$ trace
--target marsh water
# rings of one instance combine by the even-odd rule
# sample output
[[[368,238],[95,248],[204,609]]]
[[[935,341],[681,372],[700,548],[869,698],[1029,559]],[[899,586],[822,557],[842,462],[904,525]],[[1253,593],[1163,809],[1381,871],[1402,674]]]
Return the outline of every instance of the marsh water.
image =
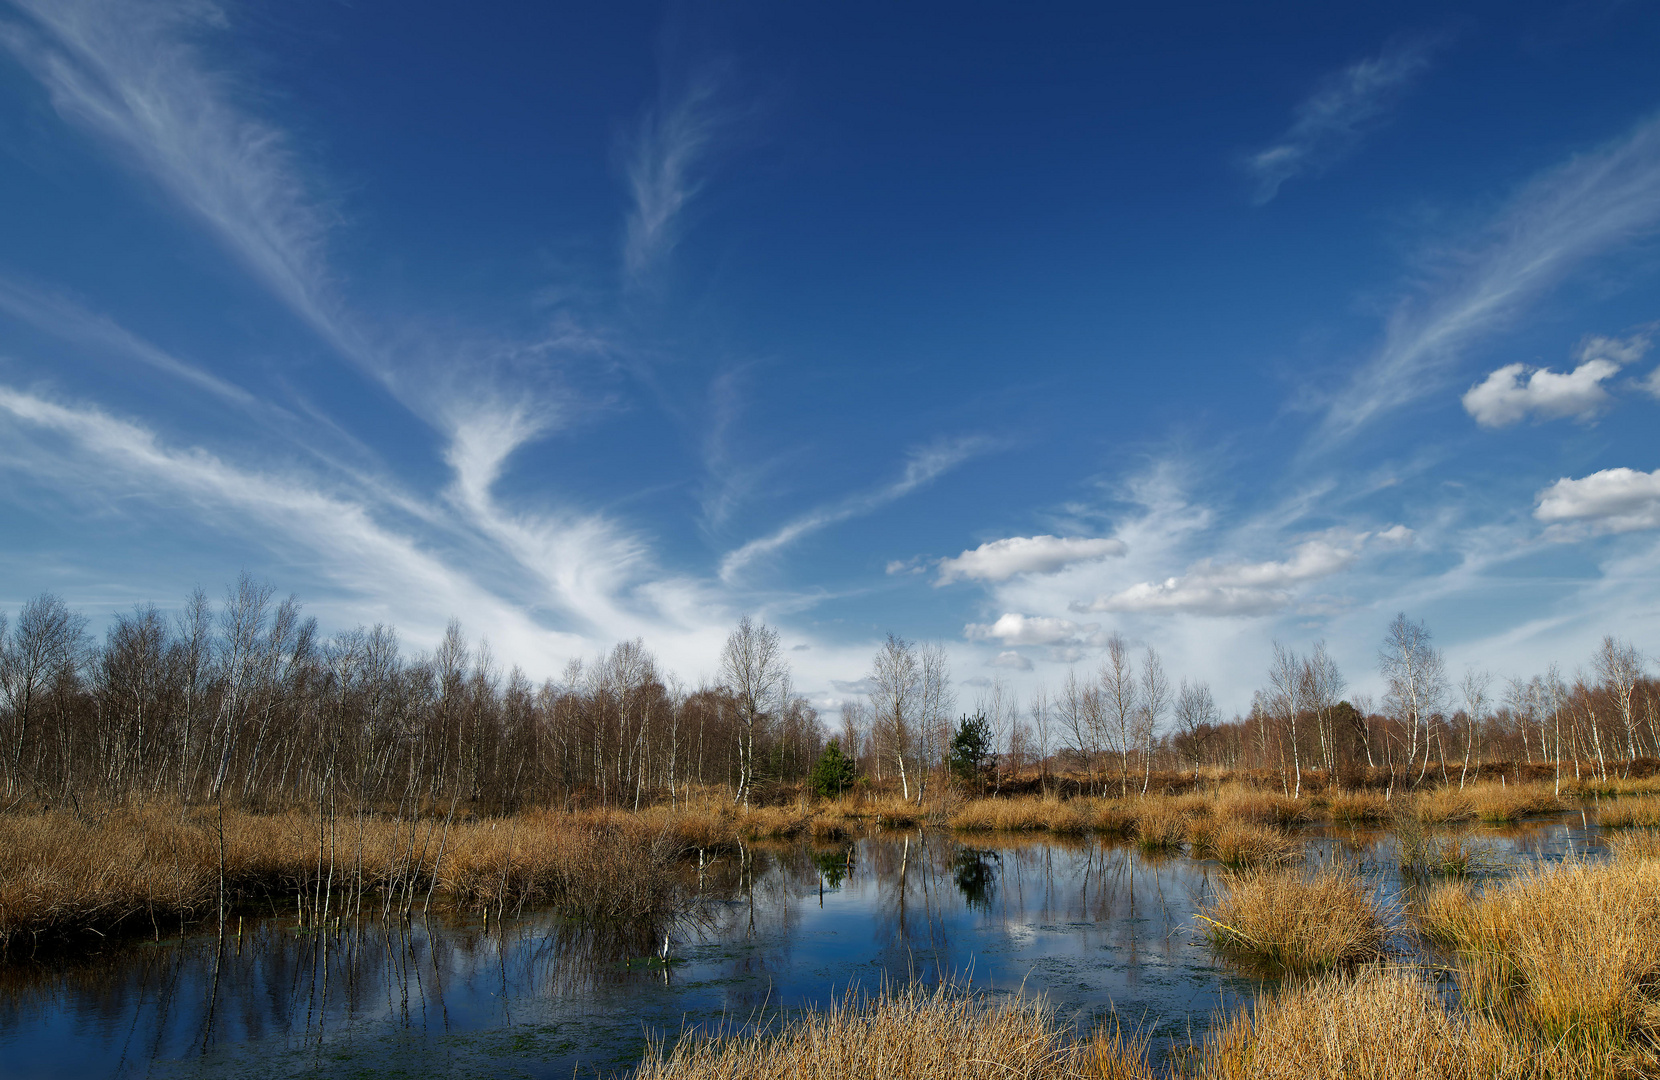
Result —
[[[241,914],[240,927],[109,946],[96,954],[0,965],[0,1077],[393,1076],[569,1077],[622,1073],[638,1060],[648,1036],[669,1038],[689,1026],[741,1025],[893,982],[953,980],[991,991],[1043,994],[1072,1022],[1091,1026],[1110,1010],[1163,1046],[1202,1033],[1214,1015],[1248,1001],[1264,980],[1233,968],[1204,946],[1193,915],[1222,869],[1212,862],[1144,854],[1122,843],[915,831],[882,833],[832,847],[810,843],[761,845],[685,872],[697,907],[665,935],[660,929],[598,932],[534,910],[492,919],[436,913],[409,923],[366,918],[329,933],[298,933],[292,911]],[[1489,872],[1598,850],[1595,822],[1577,814],[1476,832]],[[1305,831],[1311,858],[1352,860],[1385,901],[1398,903],[1412,886],[1397,875],[1387,833],[1315,826]]]

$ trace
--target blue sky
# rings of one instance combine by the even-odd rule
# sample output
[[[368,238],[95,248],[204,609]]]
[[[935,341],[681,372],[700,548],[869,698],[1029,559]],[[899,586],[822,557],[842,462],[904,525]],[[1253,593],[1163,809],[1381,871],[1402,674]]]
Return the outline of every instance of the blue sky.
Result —
[[[1641,3],[1163,5],[1138,11],[1017,5],[446,5],[107,0],[0,0],[0,604],[52,589],[98,619],[145,599],[173,605],[197,583],[216,593],[244,567],[299,595],[327,629],[389,620],[415,649],[432,644],[451,615],[535,677],[636,635],[688,682],[712,674],[723,635],[747,611],[783,628],[800,690],[834,711],[887,631],[946,645],[964,701],[999,676],[1023,693],[1093,667],[1107,632],[1158,648],[1173,676],[1210,679],[1225,710],[1245,707],[1277,640],[1300,649],[1324,638],[1358,690],[1374,688],[1376,645],[1396,610],[1427,620],[1451,662],[1505,674],[1584,662],[1605,632],[1660,648],[1660,21]]]

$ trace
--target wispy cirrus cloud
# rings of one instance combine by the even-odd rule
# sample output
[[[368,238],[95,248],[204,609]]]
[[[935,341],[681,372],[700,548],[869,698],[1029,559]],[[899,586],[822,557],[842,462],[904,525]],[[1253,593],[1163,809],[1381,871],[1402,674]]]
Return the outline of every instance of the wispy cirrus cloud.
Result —
[[[0,23],[0,41],[43,86],[60,115],[104,140],[199,220],[291,309],[345,357],[385,377],[384,369],[327,295],[333,284],[324,258],[327,237],[339,217],[304,174],[288,136],[279,128],[252,116],[236,102],[239,88],[231,77],[210,67],[196,41],[204,31],[223,30],[229,21],[223,8],[209,0],[14,0],[29,21]]]
[[[1296,107],[1292,124],[1276,141],[1246,158],[1245,167],[1255,184],[1253,201],[1260,206],[1275,198],[1283,184],[1300,175],[1321,172],[1352,151],[1368,131],[1378,125],[1408,86],[1427,68],[1438,41],[1417,40],[1392,44],[1376,56],[1363,59],[1325,78],[1310,96]]]
[[[191,385],[245,411],[258,412],[268,408],[246,390],[174,355],[135,334],[108,317],[88,310],[63,295],[43,291],[5,277],[0,277],[0,310],[64,340],[130,358]]]
[[[418,634],[439,631],[447,619],[458,612],[490,627],[491,637],[513,655],[534,655],[535,649],[579,647],[582,639],[535,625],[522,611],[492,595],[412,539],[382,522],[373,502],[346,491],[327,491],[308,479],[248,469],[202,449],[170,447],[147,428],[94,407],[67,404],[0,385],[0,434],[24,435],[28,460],[7,462],[35,476],[57,475],[80,497],[103,491],[125,498],[133,492],[158,503],[182,502],[194,523],[208,525],[219,535],[240,530],[258,533],[266,543],[318,553],[314,564],[336,585],[372,610],[397,614]],[[59,449],[41,445],[40,435],[53,434],[65,444]]]
[[[911,493],[985,449],[989,445],[984,438],[967,437],[937,442],[909,454],[900,478],[889,484],[814,510],[795,519],[769,535],[752,540],[725,555],[720,566],[720,579],[729,585],[736,583],[751,565],[773,555],[799,540],[831,525],[870,513]]]
[[[645,113],[629,149],[626,174],[632,205],[624,227],[623,262],[628,275],[637,281],[671,253],[679,240],[682,214],[703,186],[702,168],[711,146],[730,117],[719,106],[722,79],[718,70],[706,69],[693,76],[677,99],[663,102]]]
[[[1489,223],[1480,240],[1452,259],[1464,269],[1442,284],[1436,300],[1401,304],[1389,321],[1382,345],[1333,399],[1304,453],[1317,454],[1384,414],[1442,389],[1464,349],[1514,318],[1524,305],[1582,262],[1655,232],[1660,225],[1660,116],[1651,116],[1619,139],[1571,159],[1535,178]]]

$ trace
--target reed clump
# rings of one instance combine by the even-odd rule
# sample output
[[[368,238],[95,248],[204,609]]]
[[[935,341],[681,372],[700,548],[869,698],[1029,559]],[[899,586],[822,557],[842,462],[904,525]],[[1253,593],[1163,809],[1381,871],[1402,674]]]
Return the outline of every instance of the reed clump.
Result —
[[[1476,817],[1489,824],[1507,824],[1531,816],[1561,812],[1567,808],[1566,804],[1556,796],[1550,786],[1543,784],[1520,784],[1508,785],[1485,783],[1468,789]]]
[[[1389,800],[1379,793],[1370,791],[1355,791],[1334,793],[1328,801],[1329,813],[1334,821],[1343,824],[1372,824],[1388,821],[1392,815]]]
[[[1294,840],[1277,830],[1247,822],[1188,819],[1187,835],[1194,857],[1212,858],[1233,869],[1282,866],[1295,861],[1299,857],[1300,847]]]
[[[1660,859],[1660,830],[1652,829],[1637,829],[1609,837],[1606,842],[1612,856],[1617,860]]]
[[[1382,957],[1388,935],[1383,915],[1374,904],[1356,870],[1342,863],[1329,863],[1313,869],[1256,870],[1221,879],[1218,892],[1199,917],[1206,925],[1206,935],[1218,950],[1263,970],[1302,975],[1355,965]]]
[[[1181,851],[1187,837],[1189,818],[1181,812],[1180,808],[1167,800],[1152,800],[1135,812],[1133,828],[1136,843],[1143,851],[1151,853],[1169,853]]]
[[[871,1077],[891,1077],[909,1080],[1006,1080],[1010,1077],[1057,1080],[1086,1077],[1150,1080],[1152,1074],[1138,1061],[1138,1046],[1113,1034],[1096,1041],[1078,1041],[1042,1001],[997,998],[967,993],[946,985],[930,991],[913,985],[902,989],[885,989],[872,1000],[849,994],[824,1009],[805,1012],[785,1023],[744,1030],[726,1029],[712,1035],[686,1032],[671,1046],[652,1040],[636,1075],[637,1080],[848,1080]]]
[[[1533,868],[1481,895],[1444,889],[1433,894],[1418,918],[1427,936],[1455,954],[1465,1006],[1483,1011],[1505,1026],[1553,1042],[1597,1052],[1601,1048],[1660,1049],[1660,862],[1633,848],[1619,853],[1608,863],[1571,862],[1547,869]]]
[[[1314,818],[1315,809],[1310,800],[1292,797],[1267,791],[1241,787],[1223,788],[1215,801],[1214,812],[1217,818],[1287,828],[1306,823]]]
[[[1639,828],[1652,829],[1660,826],[1660,796],[1637,796],[1606,801],[1599,804],[1597,819],[1599,825],[1606,828]]]
[[[1253,1010],[1238,1013],[1205,1047],[1200,1074],[1207,1080],[1479,1080],[1522,1075],[1522,1055],[1491,1020],[1449,1012],[1423,977],[1411,971],[1368,967],[1352,977],[1328,976],[1260,998]]]
[[[950,817],[952,828],[965,831],[1044,831],[1073,834],[1087,832],[1093,825],[1090,803],[1081,800],[1065,801],[1052,797],[1037,799],[1007,799],[989,798],[967,801]]]

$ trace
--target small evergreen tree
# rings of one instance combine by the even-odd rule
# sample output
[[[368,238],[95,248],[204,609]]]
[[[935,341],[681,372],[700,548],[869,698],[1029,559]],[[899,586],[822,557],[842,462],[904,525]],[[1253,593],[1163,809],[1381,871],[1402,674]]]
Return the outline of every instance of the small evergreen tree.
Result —
[[[965,780],[972,780],[978,777],[981,764],[992,752],[990,724],[982,714],[973,716],[963,716],[958,729],[950,742],[950,760],[952,771]]]
[[[855,777],[855,762],[843,753],[837,738],[831,738],[810,773],[811,788],[818,797],[828,799],[838,797],[853,784]]]

